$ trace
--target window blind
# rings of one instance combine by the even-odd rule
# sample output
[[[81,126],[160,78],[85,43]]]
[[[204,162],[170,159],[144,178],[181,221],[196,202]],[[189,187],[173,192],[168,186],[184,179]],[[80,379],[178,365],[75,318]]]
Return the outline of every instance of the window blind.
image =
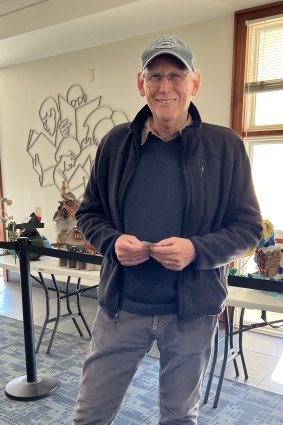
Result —
[[[246,75],[245,91],[247,94],[257,93],[265,91],[272,91],[283,90],[283,16],[278,16],[275,18],[269,19],[262,21],[247,21],[246,23],[248,31],[248,53]]]

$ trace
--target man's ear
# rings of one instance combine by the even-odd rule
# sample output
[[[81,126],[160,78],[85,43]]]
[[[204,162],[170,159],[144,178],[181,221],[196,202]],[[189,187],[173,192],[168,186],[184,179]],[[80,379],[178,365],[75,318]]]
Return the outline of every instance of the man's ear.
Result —
[[[194,86],[192,92],[192,96],[196,96],[198,93],[200,85],[201,79],[199,71],[195,71],[195,77],[193,81],[194,82]]]
[[[142,75],[142,72],[139,72],[137,76],[137,84],[139,92],[141,96],[145,96],[144,81],[144,79]]]

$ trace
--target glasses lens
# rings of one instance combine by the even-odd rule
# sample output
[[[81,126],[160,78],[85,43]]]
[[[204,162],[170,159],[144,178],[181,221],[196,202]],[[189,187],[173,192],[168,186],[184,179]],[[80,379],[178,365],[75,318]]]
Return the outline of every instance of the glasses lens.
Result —
[[[175,73],[171,72],[173,73],[169,73],[167,77],[171,85],[176,86],[181,84],[184,79],[186,75],[185,74],[181,74]]]
[[[186,76],[189,74],[187,73],[181,74],[173,72],[172,72],[167,75],[160,73],[151,72],[143,74],[143,76],[147,84],[153,86],[159,86],[164,76],[165,77],[166,77],[169,82],[171,86],[177,86],[181,84]]]
[[[145,76],[144,77],[146,82],[151,85],[159,85],[162,80],[162,74],[160,73],[147,73],[143,75]]]

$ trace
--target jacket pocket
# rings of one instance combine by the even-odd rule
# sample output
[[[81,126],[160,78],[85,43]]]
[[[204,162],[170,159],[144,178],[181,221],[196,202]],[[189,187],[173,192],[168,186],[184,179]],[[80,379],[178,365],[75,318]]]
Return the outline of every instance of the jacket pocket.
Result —
[[[118,304],[122,279],[121,275],[122,271],[120,264],[110,260],[104,258],[101,269],[100,281],[98,291],[98,297],[100,305],[106,307],[111,313],[114,316],[117,311]]]
[[[216,315],[221,313],[226,302],[227,294],[227,284],[226,267],[216,268],[218,269],[204,270],[197,270],[193,268],[186,270],[180,281],[179,294],[179,313],[181,320],[188,321],[198,318],[204,317],[210,315]]]

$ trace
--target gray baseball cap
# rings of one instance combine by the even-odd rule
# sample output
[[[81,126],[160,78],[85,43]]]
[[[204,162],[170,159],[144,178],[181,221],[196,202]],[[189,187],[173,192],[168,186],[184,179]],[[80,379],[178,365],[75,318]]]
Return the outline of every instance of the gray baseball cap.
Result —
[[[144,50],[142,54],[142,70],[144,70],[153,59],[161,55],[165,55],[166,54],[171,55],[177,58],[189,69],[194,70],[194,55],[190,47],[181,40],[173,36],[164,36],[157,39]]]

